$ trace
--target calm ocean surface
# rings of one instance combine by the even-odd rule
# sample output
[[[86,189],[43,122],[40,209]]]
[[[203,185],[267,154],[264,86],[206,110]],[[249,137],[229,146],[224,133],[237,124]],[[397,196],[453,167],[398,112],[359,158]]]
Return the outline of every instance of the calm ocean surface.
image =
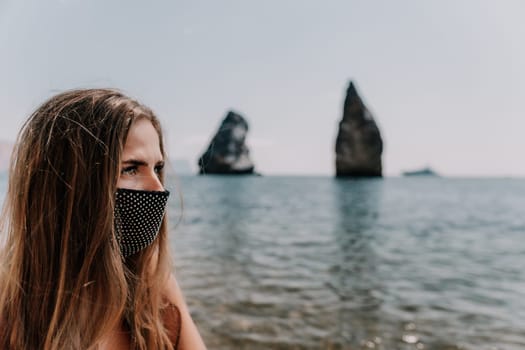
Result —
[[[525,349],[525,179],[388,178],[381,180],[338,180],[328,177],[208,177],[171,178],[168,186],[172,192],[170,200],[171,244],[175,257],[177,275],[200,331],[210,349]],[[182,192],[184,207],[180,223],[181,207],[176,191]],[[5,176],[0,183],[0,193],[5,190]]]

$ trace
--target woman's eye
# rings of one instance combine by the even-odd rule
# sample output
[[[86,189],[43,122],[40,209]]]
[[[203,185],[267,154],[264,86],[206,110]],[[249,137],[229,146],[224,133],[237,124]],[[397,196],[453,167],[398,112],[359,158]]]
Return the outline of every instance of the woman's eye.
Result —
[[[154,169],[157,174],[161,174],[163,170],[164,166],[164,164],[162,164],[155,166],[155,168]]]
[[[137,167],[135,166],[132,166],[124,168],[121,171],[121,175],[127,175],[131,176],[136,175],[137,171]]]

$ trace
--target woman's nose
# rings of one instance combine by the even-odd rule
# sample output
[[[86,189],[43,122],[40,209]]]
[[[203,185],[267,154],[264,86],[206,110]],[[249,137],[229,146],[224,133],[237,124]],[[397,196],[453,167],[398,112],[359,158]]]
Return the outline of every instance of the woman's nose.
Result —
[[[164,191],[164,187],[162,184],[158,175],[155,171],[153,171],[147,175],[147,177],[144,182],[144,190],[151,191]]]

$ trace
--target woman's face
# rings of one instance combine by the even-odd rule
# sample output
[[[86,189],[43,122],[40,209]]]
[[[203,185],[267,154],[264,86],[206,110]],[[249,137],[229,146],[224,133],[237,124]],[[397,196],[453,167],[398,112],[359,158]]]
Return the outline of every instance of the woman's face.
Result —
[[[130,128],[123,151],[120,167],[120,175],[117,184],[118,188],[153,191],[163,191],[164,187],[159,179],[164,167],[164,159],[160,148],[159,135],[149,120],[142,118],[135,121]]]

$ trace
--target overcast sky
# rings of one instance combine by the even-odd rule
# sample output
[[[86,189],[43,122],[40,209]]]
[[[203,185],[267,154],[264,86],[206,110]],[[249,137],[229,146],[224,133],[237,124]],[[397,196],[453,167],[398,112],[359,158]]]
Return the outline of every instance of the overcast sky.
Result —
[[[0,140],[12,141],[25,117],[43,101],[57,92],[77,87],[115,87],[144,102],[157,112],[165,128],[171,158],[186,159],[194,166],[228,109],[234,109],[243,115],[250,124],[248,143],[257,170],[264,174],[334,174],[334,144],[346,89],[350,78],[355,81],[359,92],[374,116],[384,139],[383,166],[387,175],[398,175],[401,171],[429,165],[442,174],[456,176],[525,176],[525,6],[525,1],[443,0],[326,1],[286,0],[246,1],[215,0],[160,1],[0,0]]]

